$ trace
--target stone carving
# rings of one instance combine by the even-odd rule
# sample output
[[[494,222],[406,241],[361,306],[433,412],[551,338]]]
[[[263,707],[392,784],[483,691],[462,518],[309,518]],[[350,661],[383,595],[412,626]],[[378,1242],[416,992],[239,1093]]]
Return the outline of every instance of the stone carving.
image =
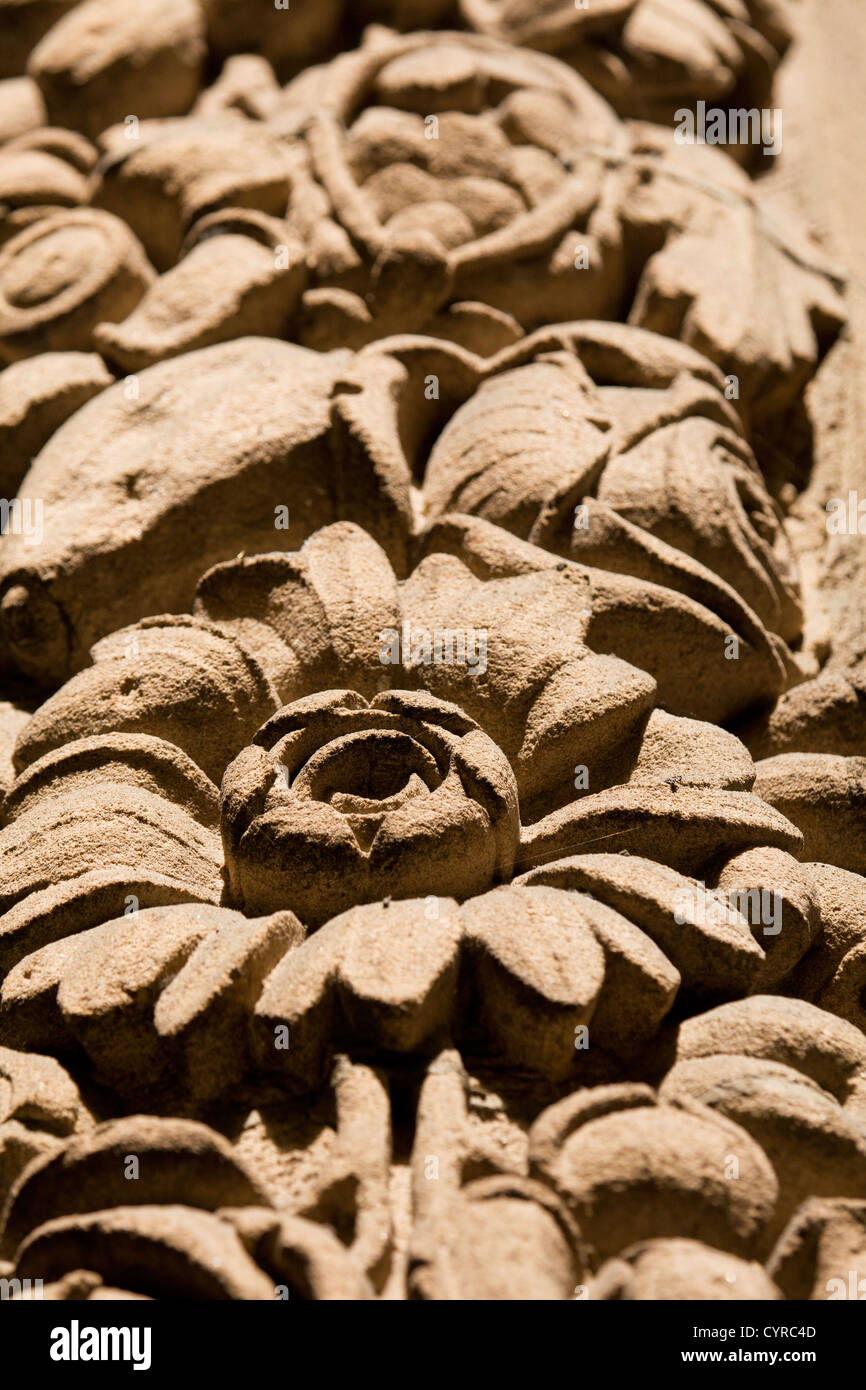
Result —
[[[866,1241],[866,901],[862,641],[846,667],[816,617],[815,496],[797,494],[811,462],[812,379],[846,323],[846,276],[795,222],[771,213],[757,147],[678,143],[678,108],[770,106],[792,16],[778,0],[542,0],[292,0],[190,0],[133,8],[116,0],[0,0],[0,904],[0,1276],[51,1300],[779,1300],[859,1297]]]
[[[677,0],[673,5],[655,0],[597,0],[587,7],[575,7],[566,0],[546,0],[541,5],[523,0],[462,0],[462,11],[468,24],[479,31],[561,57],[592,83],[623,116],[668,123],[678,108],[701,99],[721,108],[764,104],[770,92],[773,75],[791,40],[783,0],[747,0],[737,7],[710,0]]]
[[[482,329],[489,338],[572,318],[614,317],[683,338],[743,381],[749,408],[764,414],[786,406],[845,318],[837,292],[841,279],[813,248],[770,225],[748,179],[725,152],[706,146],[678,146],[661,126],[624,126],[586,82],[544,54],[532,57],[493,40],[424,35],[391,38],[375,33],[358,52],[289,85],[266,123],[286,137],[303,127],[306,158],[299,152],[289,219],[309,244],[313,280],[303,299],[302,340],[317,348],[361,344],[391,332],[433,332],[468,345]],[[729,312],[732,291],[742,297],[743,317]]]

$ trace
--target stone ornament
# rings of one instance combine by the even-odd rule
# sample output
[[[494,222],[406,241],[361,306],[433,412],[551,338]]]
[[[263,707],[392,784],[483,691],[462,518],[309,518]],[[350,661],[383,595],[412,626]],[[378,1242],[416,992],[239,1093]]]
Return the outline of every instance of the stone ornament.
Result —
[[[37,1287],[47,1301],[770,1301],[858,1298],[866,1243],[866,930],[862,642],[845,665],[817,601],[824,562],[840,594],[854,567],[813,533],[835,408],[848,276],[775,202],[760,149],[678,141],[681,108],[769,107],[796,16],[779,0],[448,0],[185,0],[136,8],[117,0],[0,0],[0,802],[0,1280],[17,1302]]]
[[[92,138],[133,110],[142,118],[181,114],[191,107],[198,89],[205,53],[201,10],[194,0],[154,0],[147,12],[132,10],[114,0],[83,0],[47,32],[30,54],[27,69],[40,88],[51,120],[62,115],[62,123]]]
[[[465,21],[474,29],[530,48],[553,53],[571,65],[611,102],[622,116],[668,123],[676,109],[701,100],[723,108],[763,104],[770,92],[774,73],[792,38],[783,0],[748,0],[737,7],[712,0],[678,0],[672,5],[655,0],[596,0],[582,9],[562,0],[530,5],[526,0],[460,0]]]
[[[21,499],[44,499],[44,536],[37,553],[28,534],[9,534],[0,543],[0,629],[5,633],[8,662],[45,686],[80,668],[93,641],[147,614],[153,589],[140,561],[161,552],[169,531],[200,536],[197,560],[163,568],[161,596],[167,609],[188,608],[202,567],[237,555],[300,545],[318,528],[343,518],[363,526],[382,544],[397,575],[405,576],[413,553],[472,548],[485,529],[467,521],[473,515],[534,544],[499,560],[500,574],[552,567],[551,554],[576,562],[561,582],[565,586],[589,565],[598,600],[574,604],[590,613],[604,652],[637,640],[634,662],[669,682],[678,679],[660,649],[651,655],[653,626],[623,628],[614,613],[643,600],[646,581],[669,591],[659,621],[689,628],[689,647],[720,657],[731,632],[739,644],[726,686],[696,668],[690,674],[691,703],[680,712],[723,720],[787,689],[797,669],[779,638],[796,641],[802,621],[797,578],[779,509],[767,493],[741,421],[724,397],[722,380],[705,358],[636,329],[591,323],[544,330],[487,360],[435,341],[391,339],[352,355],[345,350],[322,354],[274,340],[247,338],[190,352],[146,369],[100,394],[42,449],[18,491]],[[466,569],[454,567],[447,583],[440,559],[431,596],[429,556],[415,571],[407,611],[466,604]],[[130,321],[146,337],[168,277],[162,277]],[[510,458],[500,467],[487,441],[491,415],[510,440]],[[51,517],[74,514],[90,542],[83,546]],[[172,442],[141,459],[142,427]],[[109,501],[84,480],[111,475],[118,481]],[[219,218],[202,251],[235,236]],[[124,326],[99,325],[96,337],[122,343]],[[502,484],[485,492],[485,451]],[[438,400],[424,397],[430,375],[443,386]],[[444,698],[472,701],[470,681]],[[187,315],[180,333],[209,332]],[[420,508],[413,506],[414,478],[423,473]],[[442,627],[467,626],[467,620],[443,613]],[[556,460],[562,448],[571,460],[564,476]],[[98,610],[88,601],[95,583],[103,596]],[[538,430],[551,431],[548,447],[537,448]],[[665,687],[662,696],[675,709],[679,698]],[[248,438],[251,415],[258,420],[254,444]],[[303,495],[301,508],[280,499]],[[279,303],[271,285],[268,313]],[[126,537],[137,537],[136,559]]]
[[[534,55],[483,35],[400,35],[376,28],[354,54],[305,74],[282,92],[254,67],[255,102],[243,106],[229,74],[211,100],[193,105],[163,79],[164,110],[152,110],[114,79],[110,96],[117,106],[87,123],[48,110],[48,119],[98,139],[103,152],[89,183],[52,154],[19,150],[21,135],[0,152],[0,192],[5,161],[13,199],[100,208],[126,219],[159,273],[173,271],[196,218],[220,208],[248,208],[289,223],[284,244],[303,243],[311,281],[265,325],[317,349],[360,345],[395,332],[429,332],[489,355],[543,322],[620,316],[690,342],[743,382],[750,408],[766,416],[787,409],[842,326],[841,275],[800,237],[770,224],[746,177],[720,149],[674,146],[659,126],[626,126],[589,83],[544,52]],[[63,19],[65,54],[75,30],[99,23],[120,55],[135,31],[116,0],[88,0]],[[753,328],[742,336],[729,309],[731,278],[713,273],[733,248],[743,248],[736,283]],[[228,293],[210,308],[223,337],[249,330]],[[179,60],[183,46],[163,28],[161,11],[148,27],[156,63],[165,50]],[[185,276],[171,278],[156,300],[181,306]],[[274,13],[269,19],[297,38],[302,26]],[[151,90],[146,63],[133,74]],[[93,106],[92,74],[81,89]],[[450,77],[429,82],[430,65]],[[169,28],[191,18],[172,13]],[[161,355],[180,350],[168,341]]]
[[[260,120],[233,118],[230,113],[204,117],[142,120],[132,141],[123,125],[113,126],[101,136],[104,153],[94,172],[91,200],[95,207],[128,219],[130,228],[141,241],[153,266],[161,273],[170,270],[179,261],[187,238],[197,220],[222,209],[245,209],[279,219],[285,214],[290,191],[289,166],[279,142]]]
[[[154,277],[137,241],[119,219],[97,211],[75,209],[39,219],[5,243],[0,254],[0,353],[9,363],[31,356],[37,341],[47,351],[88,351],[94,347],[93,330],[98,322],[123,319],[135,307]],[[34,295],[31,287],[39,279],[41,293]]]
[[[309,238],[315,278],[306,294],[302,341],[321,349],[347,343],[355,347],[391,332],[435,332],[469,347],[487,312],[490,334],[575,318],[616,317],[681,338],[745,381],[757,411],[784,409],[789,403],[793,361],[816,363],[844,320],[838,272],[768,223],[747,176],[719,149],[677,146],[659,126],[625,126],[585,81],[543,53],[533,57],[492,39],[437,35],[390,37],[376,30],[358,52],[289,85],[267,123],[286,136],[303,128],[307,156],[288,217]],[[730,278],[716,276],[712,267],[728,263],[721,245],[743,249],[736,283],[752,325],[750,335],[739,335],[729,311]],[[311,196],[319,210],[315,232],[310,218]]]
[[[10,134],[0,148],[0,196],[4,207],[0,227],[4,242],[34,219],[66,208],[81,208],[88,200],[88,177],[97,161],[98,151],[84,136],[61,127],[51,127],[45,118],[36,120],[34,125]]]
[[[470,897],[511,875],[519,832],[517,790],[511,770],[498,748],[457,709],[422,693],[389,691],[369,704],[353,692],[337,692],[286,706],[257,733],[255,742],[226,769],[221,792],[221,821],[226,856],[228,897],[249,913],[277,900],[293,904],[304,921],[316,924],[351,904],[382,898],[395,871],[409,897],[437,887],[448,895]]]

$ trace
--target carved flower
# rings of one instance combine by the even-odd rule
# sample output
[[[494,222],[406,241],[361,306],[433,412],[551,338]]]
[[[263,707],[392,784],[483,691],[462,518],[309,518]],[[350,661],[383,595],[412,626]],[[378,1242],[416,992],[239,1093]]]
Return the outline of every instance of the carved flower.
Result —
[[[575,73],[545,56],[529,54],[487,38],[448,34],[382,35],[381,30],[354,53],[289,87],[268,124],[288,134],[308,120],[304,146],[292,149],[293,187],[287,218],[307,243],[316,279],[304,298],[302,341],[316,347],[359,344],[395,331],[426,331],[490,352],[521,336],[522,327],[564,317],[612,315],[622,290],[622,238],[606,190],[613,191],[599,154],[584,154],[577,178],[569,165],[573,151],[624,146],[624,132],[612,110]]]
[[[772,107],[771,77],[789,39],[779,0],[333,0],[117,0],[0,0],[0,492],[0,676],[0,792],[0,1274],[52,1301],[125,1298],[626,1298],[854,1296],[866,1220],[866,790],[862,680],[824,659],[807,501],[784,486],[812,461],[804,390],[844,321],[843,277],[770,203],[744,170],[780,148],[781,120],[751,126],[751,147],[691,145],[678,117],[705,101],[710,145],[734,107]],[[809,558],[803,614],[796,556]]]
[[[227,769],[222,788],[222,824],[230,898],[250,914],[286,906],[313,925],[353,905],[389,896],[395,890],[402,896],[442,892],[464,899],[511,875],[519,834],[516,785],[510,766],[498,747],[460,710],[425,694],[391,691],[368,703],[361,695],[336,691],[287,707],[272,718]]]
[[[782,0],[747,0],[736,6],[705,0],[594,0],[588,7],[578,8],[568,0],[460,0],[465,21],[480,32],[559,56],[587,79],[623,116],[665,122],[685,103],[703,99],[727,106],[763,104],[776,68],[789,43],[790,35]]]
[[[272,1300],[276,1296],[353,1299],[371,1296],[361,1266],[369,1240],[350,1253],[334,1233],[317,1223],[275,1208],[257,1174],[249,1172],[238,1149],[219,1132],[200,1122],[139,1113],[73,1129],[66,1114],[50,1149],[29,1163],[8,1186],[0,1221],[0,1250],[14,1258],[15,1275],[23,1287],[16,1297],[29,1297],[32,1278],[46,1283],[36,1296],[59,1302],[67,1300],[194,1297],[222,1300]],[[31,1114],[55,1118],[52,1102],[78,1096],[73,1083],[51,1058],[37,1057],[14,1068],[31,1087]],[[141,1180],[127,1185],[121,1156],[132,1154],[141,1162]],[[0,1055],[0,1078],[8,1073],[7,1052]],[[361,1200],[368,1206],[367,1184]]]
[[[564,557],[680,587],[705,602],[714,583],[735,591],[769,629],[790,641],[799,635],[802,618],[795,565],[779,508],[771,499],[734,404],[725,399],[723,382],[706,361],[685,347],[666,344],[662,355],[658,338],[632,328],[583,324],[538,332],[491,363],[475,391],[455,410],[431,447],[424,473],[423,495],[428,521],[450,511],[477,515]],[[720,612],[726,605],[719,590],[709,604]],[[672,582],[671,562],[680,569],[680,579]]]
[[[289,85],[267,119],[268,128],[286,139],[293,173],[287,221],[306,245],[312,276],[296,329],[302,342],[320,348],[358,346],[393,333],[429,333],[489,356],[537,326],[579,318],[621,318],[690,342],[740,381],[741,400],[766,417],[791,405],[847,316],[838,292],[845,279],[796,228],[772,226],[746,174],[725,149],[676,143],[670,125],[625,124],[579,75],[545,53],[525,52],[490,38],[449,34],[397,36],[375,31],[358,50]]]
[[[580,322],[541,329],[487,360],[435,338],[390,339],[357,352],[320,353],[269,338],[247,338],[202,349],[142,370],[132,400],[120,381],[87,402],[41,449],[19,489],[23,517],[44,500],[43,536],[38,548],[23,525],[0,539],[0,659],[42,684],[56,683],[87,663],[87,650],[101,637],[154,611],[188,611],[202,570],[230,557],[296,550],[313,532],[341,519],[359,524],[383,546],[395,576],[403,577],[420,551],[449,550],[462,560],[473,547],[468,533],[457,536],[452,513],[504,528],[494,546],[501,551],[510,533],[537,546],[534,560],[519,548],[500,562],[499,576],[551,565],[551,553],[594,568],[594,587],[628,575],[640,589],[632,602],[646,608],[646,583],[666,589],[665,612],[677,605],[714,613],[713,653],[722,653],[726,632],[741,642],[736,672],[726,659],[724,683],[710,677],[705,697],[675,711],[723,720],[788,685],[791,659],[775,636],[794,643],[802,627],[797,578],[781,514],[768,494],[742,421],[717,369],[692,348],[630,326]],[[604,635],[604,646],[670,682],[678,675],[665,652],[644,659],[650,629],[631,621]],[[338,672],[315,671],[309,684],[283,699],[356,684]],[[451,603],[442,584],[418,584],[426,608]],[[683,659],[694,657],[693,690],[711,671],[690,638]],[[750,673],[747,645],[759,657],[760,677]],[[412,479],[422,481],[418,508],[413,516]],[[575,592],[573,622],[587,604]],[[317,545],[319,567],[335,568]],[[452,613],[445,627],[468,624]]]

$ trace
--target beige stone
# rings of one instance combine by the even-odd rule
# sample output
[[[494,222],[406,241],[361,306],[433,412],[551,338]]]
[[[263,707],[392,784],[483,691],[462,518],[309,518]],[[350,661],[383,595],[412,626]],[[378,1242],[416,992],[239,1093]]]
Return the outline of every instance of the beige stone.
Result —
[[[511,875],[518,833],[517,791],[509,764],[490,739],[457,709],[424,693],[393,691],[376,697],[370,705],[355,692],[337,692],[288,706],[275,715],[226,771],[222,791],[222,820],[230,898],[248,912],[272,910],[274,903],[292,907],[306,923],[316,924],[357,902],[438,891],[464,899]]]
[[[866,828],[864,794],[866,790],[866,760],[863,756],[849,757],[826,753],[782,753],[756,763],[755,791],[797,825],[804,837],[803,858],[823,862],[858,873],[866,871]]]
[[[94,346],[93,330],[100,321],[122,319],[135,307],[154,278],[152,270],[136,238],[120,220],[98,210],[76,209],[45,216],[11,238],[0,251],[0,353],[7,363],[42,352],[90,351]]]
[[[788,1299],[801,1300],[859,1299],[861,1295],[864,1261],[864,1227],[866,1223],[866,1203],[856,1200],[815,1198],[804,1203],[791,1219],[778,1241],[768,1264],[768,1270]]]
[[[228,340],[250,336],[283,338],[306,281],[303,247],[291,237],[284,223],[258,215],[239,213],[204,217],[194,227],[185,254],[178,264],[157,279],[130,316],[120,323],[99,324],[93,338],[104,355],[128,372],[135,372],[165,359]]]
[[[642,1242],[625,1250],[602,1266],[590,1285],[589,1298],[608,1301],[701,1301],[716,1302],[739,1301],[775,1301],[783,1296],[756,1261],[748,1262],[691,1239],[659,1239]]]
[[[185,114],[197,95],[204,56],[203,26],[200,8],[191,0],[154,0],[146,12],[128,8],[122,0],[82,0],[51,29],[29,55],[28,71],[41,87],[51,121],[78,129],[92,138],[130,113],[141,119]]]
[[[13,363],[0,373],[0,449],[3,461],[0,470],[0,492],[9,499],[15,495],[33,459],[56,430],[87,401],[113,383],[113,378],[97,353],[60,352],[44,353]]]
[[[531,1171],[546,1178],[562,1193],[597,1263],[616,1255],[637,1237],[641,1240],[693,1236],[717,1248],[747,1258],[756,1250],[775,1208],[779,1188],[772,1168],[759,1145],[738,1125],[699,1104],[666,1105],[647,1087],[623,1085],[578,1092],[540,1114],[530,1134]],[[738,1163],[740,1179],[735,1183],[724,1175],[733,1154]]]
[[[92,195],[93,204],[126,219],[160,273],[176,264],[185,238],[197,219],[218,209],[253,209],[278,218],[285,214],[290,192],[289,165],[280,145],[259,122],[223,117],[145,120],[139,128],[136,139],[130,140],[123,126],[107,131],[102,138],[107,151],[97,170]]]
[[[100,1276],[109,1285],[125,1286],[132,1262],[135,1266],[133,1293],[162,1298],[194,1297],[203,1299],[272,1301],[275,1283],[247,1255],[231,1225],[213,1214],[180,1204],[161,1206],[120,1206],[79,1216],[61,1217],[40,1226],[21,1245],[15,1267],[18,1277],[54,1281],[71,1271],[85,1268]]]
[[[855,7],[763,0],[468,0],[184,0],[129,8],[118,0],[0,0],[0,957],[0,1276],[14,1298],[56,1301],[755,1301],[860,1298],[866,1175],[866,876],[862,875],[863,653],[857,604],[862,306],[849,272],[859,261]],[[784,115],[784,160],[753,144],[681,144],[675,126],[699,102]],[[793,29],[802,40],[773,84]]]

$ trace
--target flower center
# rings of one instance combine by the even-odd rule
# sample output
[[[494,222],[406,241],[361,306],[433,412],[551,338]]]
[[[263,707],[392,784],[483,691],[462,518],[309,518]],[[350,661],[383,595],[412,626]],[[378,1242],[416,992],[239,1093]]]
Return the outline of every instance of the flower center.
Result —
[[[431,791],[441,782],[441,774],[434,758],[417,740],[399,731],[373,729],[350,734],[335,740],[314,754],[300,772],[293,785],[294,792],[331,805],[347,814],[378,814]]]

